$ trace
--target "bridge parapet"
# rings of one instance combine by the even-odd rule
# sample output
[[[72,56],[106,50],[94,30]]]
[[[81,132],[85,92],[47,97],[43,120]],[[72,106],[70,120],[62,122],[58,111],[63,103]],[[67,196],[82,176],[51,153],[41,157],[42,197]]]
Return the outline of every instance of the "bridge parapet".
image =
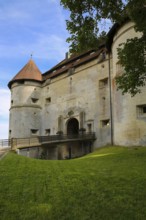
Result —
[[[51,145],[51,144],[64,143],[78,141],[93,141],[97,138],[96,137],[94,132],[90,133],[86,133],[76,134],[71,134],[67,135],[61,134],[45,136],[41,136],[29,138],[15,138],[11,139],[11,147],[13,150],[30,147],[36,147],[41,146],[46,144]]]

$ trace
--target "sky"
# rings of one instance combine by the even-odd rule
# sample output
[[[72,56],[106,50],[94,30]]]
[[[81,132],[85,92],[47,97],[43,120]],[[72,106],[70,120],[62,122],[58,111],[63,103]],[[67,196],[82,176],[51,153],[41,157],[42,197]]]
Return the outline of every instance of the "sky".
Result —
[[[31,54],[33,55],[33,59],[38,67],[42,73],[44,73],[63,59],[65,58],[65,54],[68,50],[68,44],[66,43],[66,39],[69,35],[66,29],[66,25],[65,20],[69,17],[69,13],[62,8],[59,0],[23,0],[25,1],[17,0],[0,0],[0,139],[7,139],[8,135],[10,99],[10,92],[7,86],[8,82],[16,75],[29,60],[31,58]]]

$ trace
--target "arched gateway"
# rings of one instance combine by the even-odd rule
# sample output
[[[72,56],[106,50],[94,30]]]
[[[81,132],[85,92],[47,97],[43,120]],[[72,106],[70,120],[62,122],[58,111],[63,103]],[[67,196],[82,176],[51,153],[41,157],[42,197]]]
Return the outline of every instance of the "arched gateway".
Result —
[[[68,121],[67,126],[67,134],[78,134],[79,132],[79,123],[77,119],[76,118],[72,118]]]
[[[71,118],[67,123],[67,135],[77,135],[79,132],[79,123],[77,119],[75,118]],[[69,142],[68,147],[68,158],[71,159],[72,157],[73,145],[75,144],[74,148],[77,144],[77,143],[72,144],[74,143],[72,143],[70,144]]]

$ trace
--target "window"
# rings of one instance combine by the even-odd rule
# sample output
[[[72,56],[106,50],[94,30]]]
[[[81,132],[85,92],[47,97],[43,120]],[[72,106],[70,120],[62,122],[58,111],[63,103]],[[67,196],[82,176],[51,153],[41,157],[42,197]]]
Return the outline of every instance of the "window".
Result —
[[[101,123],[101,127],[108,127],[110,123],[110,120],[108,119],[104,120],[102,120]]]
[[[49,98],[46,98],[46,102],[48,105],[51,101],[51,97],[47,97]]]
[[[46,135],[50,135],[51,131],[51,129],[46,129],[45,132]]]
[[[98,58],[98,63],[103,62],[106,58],[106,52],[104,51],[102,52],[101,52]]]
[[[72,75],[73,73],[74,75],[75,69],[76,68],[71,67],[73,68],[69,68],[68,72],[68,76]]]
[[[13,105],[13,100],[11,100],[11,105]]]
[[[104,50],[102,53],[102,59],[105,60],[106,58],[106,52]]]
[[[99,88],[102,88],[107,86],[108,84],[108,78],[103,78],[105,79],[99,80]]]
[[[9,131],[9,139],[11,139],[11,135],[12,131],[10,129]]]
[[[38,134],[38,129],[31,129],[31,133],[32,135],[37,134]]]
[[[31,98],[32,102],[33,103],[37,103],[39,99],[37,98]]]
[[[90,122],[89,124],[87,124],[89,134],[91,131],[92,133],[92,124]]]
[[[137,116],[140,117],[146,117],[146,104],[142,105],[137,106]]]

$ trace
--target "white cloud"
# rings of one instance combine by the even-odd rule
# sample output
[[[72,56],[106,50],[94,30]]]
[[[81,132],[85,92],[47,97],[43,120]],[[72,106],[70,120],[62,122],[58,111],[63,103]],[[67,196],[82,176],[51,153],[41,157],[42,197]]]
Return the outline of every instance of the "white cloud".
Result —
[[[65,53],[68,49],[68,44],[67,46],[66,40],[68,33],[66,29],[65,19],[67,19],[67,14],[60,5],[60,0],[27,0],[23,1],[17,0],[6,0],[4,1],[0,1],[0,28],[1,32],[0,39],[0,99],[1,102],[0,107],[0,138],[7,138],[8,128],[9,109],[10,107],[10,92],[8,89],[2,88],[18,72],[29,58],[31,53],[33,52],[34,60],[37,59],[44,64],[48,63],[48,67],[53,65],[65,57]]]
[[[53,56],[55,60],[56,58],[56,62],[61,60],[61,58],[62,60],[66,51],[67,53],[68,49],[68,48],[64,38],[56,35],[47,35],[46,37],[46,34],[38,34],[34,40],[34,43],[27,43],[12,45],[0,45],[0,49],[1,53],[0,52],[0,57],[5,58],[3,57],[7,58],[23,56],[29,56],[33,51],[34,57],[48,60],[53,58]],[[9,50],[9,54],[8,52]]]
[[[2,24],[5,25],[10,24],[14,24],[17,26],[21,24],[22,26],[22,24],[27,27],[29,27],[33,25],[35,25],[39,26],[40,24],[52,21],[55,21],[57,17],[57,23],[65,22],[63,10],[63,7],[60,6],[60,1],[58,0],[42,0],[44,1],[36,0],[27,0],[23,1],[17,0],[13,0],[15,1],[6,1],[6,3],[1,4],[0,11],[0,22],[5,22],[3,21],[7,22]]]
[[[10,91],[7,89],[0,88],[0,103],[1,101],[0,108],[0,117],[4,118],[8,118],[10,105]]]
[[[8,73],[8,71],[1,68],[0,69],[0,73],[3,73],[1,74],[0,75],[0,80],[10,80],[10,75],[8,75],[12,72],[9,71]]]
[[[26,56],[29,52],[30,54],[30,47],[34,54],[34,57],[43,59],[47,59],[48,60],[53,58],[57,60],[55,61],[59,61],[64,58],[65,51],[69,50],[68,49],[67,45],[62,37],[55,35],[46,36],[46,34],[38,34],[36,38],[36,41],[32,44],[28,46],[29,47],[23,49],[23,52]]]
[[[5,4],[0,10],[0,29],[3,30],[0,39],[0,58],[6,58],[28,56],[33,52],[35,57],[48,60],[54,56],[56,62],[63,58],[65,53],[68,49],[68,44],[67,46],[66,40],[68,33],[66,30],[65,17],[62,7],[60,5],[59,1],[54,0],[50,1],[44,0],[44,2],[37,0],[25,1],[21,1],[15,0],[12,5],[8,0],[8,5]],[[5,19],[5,22],[2,20]]]
[[[1,100],[0,109],[0,139],[6,139],[8,138],[8,134],[9,120],[9,116],[10,100],[10,91],[8,89],[0,88],[0,102]]]
[[[7,121],[0,123],[0,139],[8,139],[8,133],[9,125]]]

